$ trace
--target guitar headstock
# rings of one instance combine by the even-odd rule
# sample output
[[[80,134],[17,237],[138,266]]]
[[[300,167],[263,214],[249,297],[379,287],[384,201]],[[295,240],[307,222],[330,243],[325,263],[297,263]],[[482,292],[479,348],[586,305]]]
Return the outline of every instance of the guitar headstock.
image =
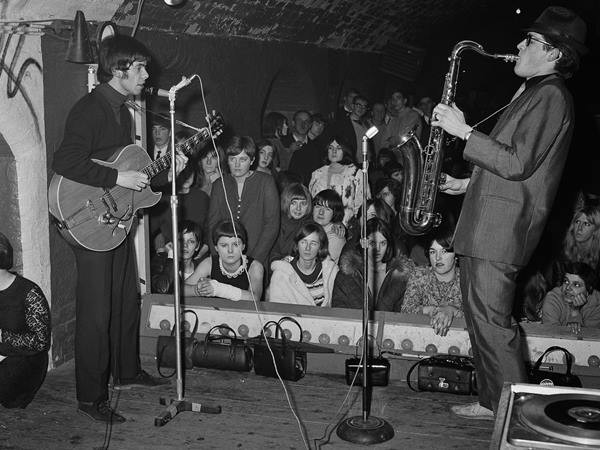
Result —
[[[189,157],[193,154],[195,149],[211,139],[211,134],[214,139],[223,133],[224,123],[221,114],[213,111],[206,119],[209,126],[202,129],[197,133],[183,142],[177,145],[177,150]]]
[[[224,126],[224,122],[221,113],[217,112],[213,110],[206,118],[206,120],[209,125],[209,129],[213,136],[215,138],[222,134]]]

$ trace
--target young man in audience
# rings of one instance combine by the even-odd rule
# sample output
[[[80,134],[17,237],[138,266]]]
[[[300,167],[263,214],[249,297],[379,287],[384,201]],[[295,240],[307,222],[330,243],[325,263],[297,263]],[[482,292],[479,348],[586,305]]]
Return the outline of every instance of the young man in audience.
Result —
[[[343,98],[342,103],[339,108],[334,115],[334,120],[338,120],[344,117],[349,115],[352,111],[355,98],[359,95],[359,91],[354,88],[349,88]]]
[[[421,139],[422,123],[420,115],[413,109],[407,106],[407,99],[403,93],[399,91],[394,91],[391,96],[388,103],[388,114],[389,118],[383,139],[384,147],[392,148],[400,144],[402,137],[413,131],[417,139]]]
[[[333,125],[333,134],[342,138],[350,147],[353,157],[357,162],[362,160],[362,138],[366,132],[367,128],[367,123],[364,119],[368,108],[368,100],[361,95],[357,95],[354,100],[350,114],[335,121]]]

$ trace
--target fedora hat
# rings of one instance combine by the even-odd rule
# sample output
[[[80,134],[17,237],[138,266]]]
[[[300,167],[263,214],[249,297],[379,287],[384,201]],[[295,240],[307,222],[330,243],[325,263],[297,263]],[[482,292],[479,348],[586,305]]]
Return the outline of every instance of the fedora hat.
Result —
[[[541,14],[532,25],[524,30],[527,32],[536,32],[543,35],[552,41],[557,43],[561,43],[569,46],[581,54],[585,54],[588,50],[584,43],[586,38],[587,27],[583,19],[572,11],[566,8],[557,6],[548,6]]]

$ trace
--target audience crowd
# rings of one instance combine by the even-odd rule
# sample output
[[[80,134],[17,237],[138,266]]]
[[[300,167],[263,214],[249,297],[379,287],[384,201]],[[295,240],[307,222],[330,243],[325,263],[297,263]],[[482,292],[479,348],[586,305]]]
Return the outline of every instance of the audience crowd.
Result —
[[[336,113],[328,116],[299,109],[289,118],[283,113],[272,111],[263,116],[261,136],[234,136],[217,140],[217,149],[207,145],[177,179],[182,206],[179,232],[182,245],[181,278],[185,295],[299,304],[326,307],[363,308],[363,245],[368,246],[369,302],[372,309],[429,316],[434,331],[444,337],[456,317],[463,317],[459,269],[452,245],[454,219],[460,211],[460,204],[439,195],[437,208],[443,216],[442,226],[421,237],[408,236],[400,226],[399,216],[406,178],[400,156],[402,137],[411,132],[427,145],[433,101],[425,96],[411,108],[408,97],[396,90],[387,100],[373,102],[353,89],[348,90]],[[597,283],[600,275],[600,204],[582,195],[560,248],[542,263],[525,271],[519,282],[517,319],[570,326],[574,333],[584,327],[600,327],[600,296]],[[169,211],[151,212],[155,258],[152,267],[152,291],[166,293],[172,287],[172,249]],[[444,160],[443,171],[460,177],[471,170],[461,160],[459,147]],[[363,183],[363,135],[374,125],[380,132],[368,142],[368,183]],[[366,197],[367,240],[361,245],[360,233],[364,201]],[[164,130],[154,130],[155,140],[165,141]]]

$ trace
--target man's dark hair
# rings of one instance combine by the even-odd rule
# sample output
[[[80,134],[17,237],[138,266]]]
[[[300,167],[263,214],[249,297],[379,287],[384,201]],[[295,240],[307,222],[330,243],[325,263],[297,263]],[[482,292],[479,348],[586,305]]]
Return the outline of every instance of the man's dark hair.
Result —
[[[202,229],[198,223],[194,221],[190,220],[182,220],[179,225],[179,232],[182,236],[186,233],[192,233],[195,237],[198,242],[201,246],[203,242],[203,233]]]
[[[103,40],[100,46],[99,53],[99,57],[98,78],[100,82],[108,82],[113,76],[113,70],[127,71],[133,62],[140,61],[150,62],[151,58],[149,51],[145,47],[145,46],[135,39],[129,36],[123,35],[116,35]]]
[[[579,69],[580,61],[580,57],[577,51],[570,46],[552,39],[553,38],[542,35],[547,41],[560,51],[561,55],[556,62],[555,67],[556,71],[564,77],[569,78]],[[551,46],[544,45],[544,50],[551,50]]]
[[[223,220],[216,224],[212,231],[212,240],[215,247],[221,237],[226,237],[228,238],[235,237],[237,232],[237,237],[241,240],[244,245],[247,245],[247,233],[245,228],[242,223],[236,220],[232,224],[231,220]],[[233,228],[235,223],[235,229]]]

